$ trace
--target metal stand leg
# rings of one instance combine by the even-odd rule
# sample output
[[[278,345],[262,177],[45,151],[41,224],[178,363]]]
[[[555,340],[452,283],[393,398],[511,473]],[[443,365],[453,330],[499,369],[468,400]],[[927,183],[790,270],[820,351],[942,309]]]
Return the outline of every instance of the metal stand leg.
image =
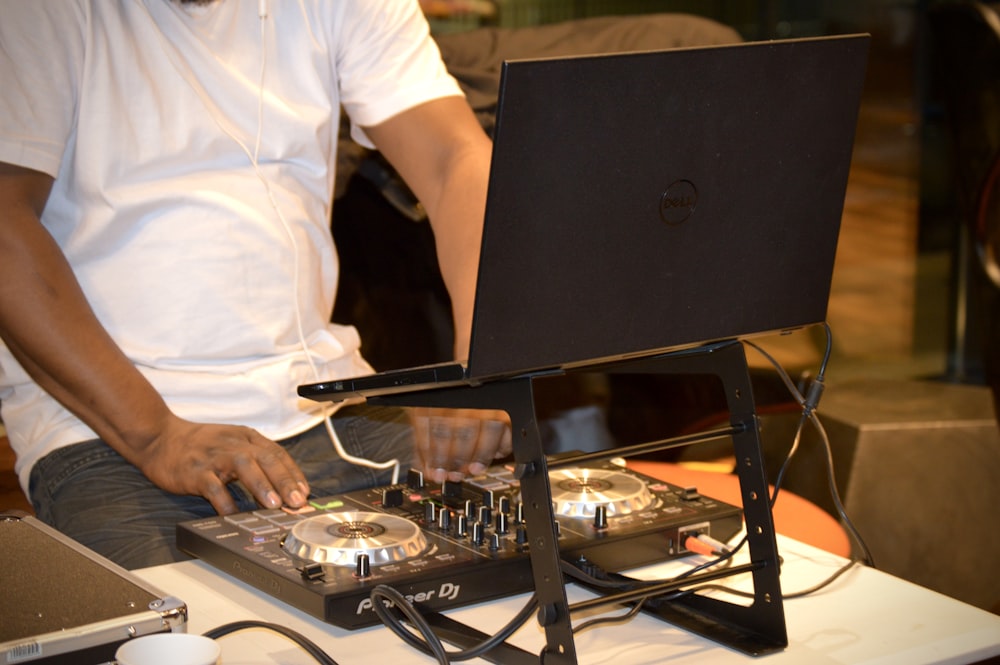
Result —
[[[751,559],[754,596],[752,604],[747,607],[694,594],[661,604],[657,612],[662,618],[693,632],[753,655],[768,653],[788,646],[779,576],[780,567],[756,412],[745,354],[742,344],[731,343],[614,366],[615,372],[662,374],[715,374],[721,380],[730,414],[732,435]]]
[[[658,606],[656,613],[668,622],[755,656],[788,646],[779,579],[779,561],[756,413],[743,345],[733,342],[672,354],[587,368],[587,371],[662,374],[714,374],[721,379],[730,412],[730,421],[747,529],[751,564],[738,569],[751,571],[755,595],[752,604],[746,607],[693,593]],[[369,402],[413,406],[503,409],[510,415],[514,440],[515,475],[519,477],[526,514],[532,572],[539,603],[538,619],[546,634],[545,665],[574,665],[578,663],[560,562],[560,554],[547,467],[536,416],[533,382],[540,377],[528,375],[474,386],[465,386],[369,398]],[[644,447],[645,452],[675,446],[669,441],[658,447]],[[606,450],[605,457],[623,455],[623,449]]]
[[[398,405],[455,408],[482,408],[506,410],[511,420],[515,465],[515,475],[519,477],[529,542],[528,550],[539,607],[538,620],[545,630],[547,647],[545,665],[576,665],[577,661],[565,588],[563,583],[547,467],[536,416],[533,385],[536,377],[526,376],[503,381],[492,382],[476,387],[447,388],[416,393],[369,398],[371,403],[389,403]]]

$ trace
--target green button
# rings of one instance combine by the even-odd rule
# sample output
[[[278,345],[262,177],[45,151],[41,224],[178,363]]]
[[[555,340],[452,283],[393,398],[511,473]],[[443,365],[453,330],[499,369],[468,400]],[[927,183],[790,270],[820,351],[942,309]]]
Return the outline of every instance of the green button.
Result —
[[[325,510],[330,510],[336,508],[342,507],[344,505],[343,501],[335,499],[331,499],[324,501],[310,501],[310,505],[318,509]]]

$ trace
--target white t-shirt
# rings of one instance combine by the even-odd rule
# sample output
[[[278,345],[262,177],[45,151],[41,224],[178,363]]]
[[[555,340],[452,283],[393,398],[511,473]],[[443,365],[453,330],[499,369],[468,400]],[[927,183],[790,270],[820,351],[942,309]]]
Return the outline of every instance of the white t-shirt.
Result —
[[[298,384],[371,371],[360,355],[356,329],[329,323],[339,265],[329,228],[340,105],[353,121],[355,139],[367,141],[356,127],[376,124],[424,101],[462,93],[445,69],[415,0],[271,0],[262,33],[257,1],[233,0],[186,6],[171,0],[33,0],[4,3],[0,34],[0,158],[56,177],[42,220],[68,258],[101,323],[179,416],[195,421],[249,425],[278,440],[318,423],[318,404],[297,398]],[[0,404],[25,488],[32,463],[55,448],[95,437],[93,432],[33,383],[4,346],[0,348]],[[258,171],[251,160],[259,135]],[[262,123],[258,128],[258,102],[263,104]]]

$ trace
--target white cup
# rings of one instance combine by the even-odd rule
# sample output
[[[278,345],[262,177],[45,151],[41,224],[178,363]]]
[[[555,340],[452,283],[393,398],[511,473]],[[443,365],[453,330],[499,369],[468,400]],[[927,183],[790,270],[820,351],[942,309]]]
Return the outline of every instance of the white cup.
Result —
[[[221,652],[220,646],[213,640],[205,636],[183,633],[159,633],[132,639],[119,646],[115,655],[118,665],[219,665]]]

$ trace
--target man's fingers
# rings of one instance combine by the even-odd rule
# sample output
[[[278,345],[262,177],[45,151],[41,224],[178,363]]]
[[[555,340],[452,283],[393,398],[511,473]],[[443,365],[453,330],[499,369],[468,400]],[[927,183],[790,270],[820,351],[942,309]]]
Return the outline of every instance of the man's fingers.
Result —
[[[506,412],[500,411],[485,411],[480,413],[480,432],[476,448],[468,457],[469,463],[467,469],[470,474],[477,475],[483,473],[489,465],[493,464],[497,460],[506,457],[512,452],[512,439],[510,421]]]
[[[232,457],[233,468],[237,479],[252,493],[259,504],[267,508],[279,508],[282,503],[282,498],[275,489],[271,481],[258,464],[258,458],[245,453],[237,453]]]
[[[411,414],[411,423],[414,430],[415,450],[415,457],[414,461],[418,467],[425,470],[425,474],[431,468],[429,462],[429,451],[427,443],[429,440],[429,417],[414,410]]]
[[[225,483],[215,474],[206,470],[203,475],[199,485],[199,492],[213,507],[219,515],[228,515],[236,512],[238,508],[227,488]]]
[[[441,482],[447,479],[457,481],[469,474],[476,475],[483,473],[488,466],[496,460],[509,454],[511,447],[509,420],[505,412],[499,411],[442,409],[417,409],[412,414],[418,463],[432,481]]]
[[[308,484],[299,467],[283,447],[248,427],[192,423],[177,418],[164,433],[144,449],[137,451],[134,463],[158,486],[172,493],[203,496],[219,514],[231,514],[239,508],[226,485],[239,480],[262,506],[273,508],[286,504],[293,507],[305,505],[309,492]]]
[[[437,451],[438,455],[434,459],[437,468],[444,468],[447,472],[448,480],[459,481],[464,477],[469,461],[475,459],[482,443],[483,421],[476,418],[444,418],[432,419],[431,430],[433,437],[436,428],[440,433],[436,438],[436,445],[442,446]]]
[[[291,458],[281,446],[256,433],[251,431],[247,444],[233,453],[232,462],[236,478],[252,493],[259,504],[269,508],[276,508],[284,504],[294,507],[299,507],[305,504],[307,494],[303,494],[303,488],[307,488],[304,476]]]
[[[305,504],[309,491],[308,482],[301,470],[292,458],[284,448],[253,431],[252,444],[257,451],[256,456],[256,463],[266,476],[265,485],[261,485],[261,490],[265,492],[272,488],[277,491],[279,498],[278,506],[282,503],[297,508]],[[258,496],[255,490],[254,495]]]
[[[476,450],[474,455],[470,457],[470,463],[468,467],[469,474],[477,475],[483,473],[489,465],[500,459],[509,455],[512,449],[511,444],[511,429],[507,423],[494,420],[484,420],[481,425],[480,434],[480,444]]]

